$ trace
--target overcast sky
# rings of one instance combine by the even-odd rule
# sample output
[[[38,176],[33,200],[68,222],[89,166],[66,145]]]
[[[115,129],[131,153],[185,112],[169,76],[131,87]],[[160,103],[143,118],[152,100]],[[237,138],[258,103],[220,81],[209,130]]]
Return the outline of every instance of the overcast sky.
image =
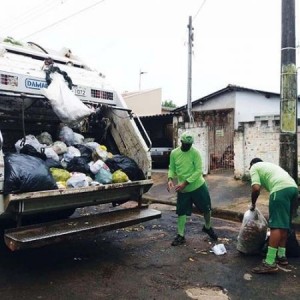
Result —
[[[232,84],[279,93],[280,87],[281,0],[131,0],[25,0],[10,0],[3,3],[0,13],[0,37],[11,36],[18,40],[35,42],[43,47],[58,50],[64,47],[70,48],[74,54],[79,56],[90,66],[105,74],[108,81],[120,92],[139,90],[139,71],[147,72],[141,76],[141,89],[162,88],[163,100],[171,100],[179,106],[187,103],[188,37],[188,17],[193,16],[194,40],[192,63],[192,101]],[[297,15],[297,45],[300,40],[300,17]],[[300,0],[296,0],[297,11],[300,11]],[[299,68],[299,47],[297,53],[297,65]]]

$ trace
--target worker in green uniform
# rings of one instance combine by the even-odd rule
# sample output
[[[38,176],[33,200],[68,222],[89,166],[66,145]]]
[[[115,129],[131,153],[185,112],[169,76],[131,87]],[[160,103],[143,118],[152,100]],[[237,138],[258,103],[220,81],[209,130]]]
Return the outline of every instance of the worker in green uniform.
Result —
[[[267,254],[261,265],[252,269],[252,273],[271,273],[279,271],[277,265],[289,265],[286,256],[286,245],[288,234],[291,224],[291,212],[292,202],[298,198],[298,187],[293,178],[284,170],[280,167],[270,162],[264,162],[259,158],[253,158],[250,163],[250,168],[251,184],[252,188],[251,197],[252,204],[250,209],[254,211],[259,193],[262,186],[270,193],[269,198],[269,222],[270,234]]]
[[[170,160],[168,174],[168,184],[167,188],[169,192],[173,190],[177,193],[177,199],[176,212],[178,216],[177,223],[178,234],[171,245],[176,246],[186,243],[184,235],[187,216],[191,216],[193,203],[204,215],[205,225],[203,226],[202,231],[208,234],[213,240],[217,240],[217,236],[214,231],[211,225],[211,199],[204,177],[203,179],[202,160],[199,151],[192,146],[194,139],[192,135],[188,132],[184,132],[181,137],[181,146],[173,149],[170,155]],[[173,180],[177,178],[177,184],[175,185]]]

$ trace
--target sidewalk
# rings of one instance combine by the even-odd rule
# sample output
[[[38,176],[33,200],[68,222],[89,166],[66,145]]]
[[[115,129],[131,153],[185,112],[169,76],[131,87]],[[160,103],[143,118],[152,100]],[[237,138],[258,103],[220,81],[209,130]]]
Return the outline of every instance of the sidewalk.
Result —
[[[250,182],[246,182],[234,179],[232,171],[221,172],[210,174],[205,177],[210,193],[212,201],[212,216],[233,221],[242,221],[243,215],[248,209],[251,202],[251,189]],[[167,204],[168,205],[176,205],[176,193],[169,193],[166,188],[167,180],[167,170],[153,170],[152,177],[154,184],[148,192],[143,197],[144,202]],[[257,201],[256,206],[264,215],[268,220],[268,200],[269,194],[265,191],[263,189]]]

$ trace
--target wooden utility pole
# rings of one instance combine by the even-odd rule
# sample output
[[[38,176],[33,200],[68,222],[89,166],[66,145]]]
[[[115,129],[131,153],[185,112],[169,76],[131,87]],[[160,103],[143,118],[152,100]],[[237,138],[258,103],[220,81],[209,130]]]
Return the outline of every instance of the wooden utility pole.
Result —
[[[297,84],[296,52],[295,33],[295,0],[282,0],[282,9],[281,56],[281,81],[280,104],[280,166],[288,172],[298,184],[298,168],[297,133]],[[292,213],[295,215],[295,211]]]

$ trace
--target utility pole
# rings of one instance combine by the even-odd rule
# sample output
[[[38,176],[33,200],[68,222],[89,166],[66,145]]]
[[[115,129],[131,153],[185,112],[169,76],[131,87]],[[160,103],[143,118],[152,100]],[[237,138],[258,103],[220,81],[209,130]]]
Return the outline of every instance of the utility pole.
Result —
[[[295,0],[282,0],[282,16],[281,23],[282,21],[281,36],[281,81],[280,104],[280,166],[288,172],[298,184],[298,168],[297,133],[297,106],[298,102],[297,91],[297,79],[296,56],[295,29]],[[294,209],[293,214],[295,215],[296,211]]]
[[[281,48],[281,82],[280,105],[280,166],[284,168],[297,182],[298,180],[298,169],[297,146],[297,79],[296,56],[295,33],[295,0],[282,0],[282,25]]]
[[[142,75],[147,73],[148,72],[144,72],[140,70],[139,75],[139,92],[141,89],[141,77]]]
[[[194,122],[192,114],[192,50],[194,37],[193,32],[194,28],[192,26],[192,18],[190,15],[189,17],[188,32],[188,73],[187,92],[187,113],[188,111],[189,122],[192,123]]]

